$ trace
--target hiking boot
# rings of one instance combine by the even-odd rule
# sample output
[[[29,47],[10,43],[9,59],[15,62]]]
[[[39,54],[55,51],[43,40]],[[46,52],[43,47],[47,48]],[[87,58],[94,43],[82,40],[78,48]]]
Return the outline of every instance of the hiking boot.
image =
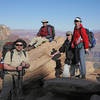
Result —
[[[86,79],[86,77],[87,76],[83,75],[79,78],[84,79]]]

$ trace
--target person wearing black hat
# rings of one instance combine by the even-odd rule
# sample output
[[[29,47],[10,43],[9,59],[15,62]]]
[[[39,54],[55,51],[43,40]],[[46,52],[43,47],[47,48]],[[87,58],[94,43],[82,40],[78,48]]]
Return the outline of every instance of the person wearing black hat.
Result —
[[[30,66],[27,52],[24,51],[24,49],[27,45],[25,41],[21,39],[17,39],[13,44],[14,48],[12,51],[8,51],[5,56],[4,61],[4,67],[5,75],[3,81],[3,86],[2,91],[0,95],[0,100],[8,100],[9,92],[10,94],[13,85],[13,81],[15,80],[16,83],[15,83],[17,87],[18,82],[17,84],[18,78],[18,71],[21,71],[23,67],[25,68],[29,68],[29,66]],[[14,78],[13,80],[12,76],[14,76]]]
[[[26,49],[28,51],[39,46],[40,45],[45,42],[52,42],[55,36],[55,31],[53,26],[49,25],[47,25],[48,21],[47,20],[43,20],[41,21],[43,25],[44,26],[42,26],[37,34],[37,36],[33,38]]]

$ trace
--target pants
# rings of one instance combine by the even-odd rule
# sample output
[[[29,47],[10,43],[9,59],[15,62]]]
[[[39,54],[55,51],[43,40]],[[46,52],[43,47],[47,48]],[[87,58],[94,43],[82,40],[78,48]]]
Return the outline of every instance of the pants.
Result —
[[[5,74],[3,81],[3,82],[2,86],[3,84],[2,90],[0,94],[0,100],[7,100],[9,95],[10,95],[10,92],[13,87],[13,79],[11,74]],[[15,76],[14,77],[15,83],[17,83],[17,78],[19,77]],[[16,86],[17,86],[17,85],[16,84]]]
[[[71,64],[70,70],[70,74],[71,76],[75,76],[75,75],[79,74],[80,70],[80,66],[73,64],[72,66]]]
[[[86,70],[85,57],[85,51],[83,46],[80,50],[80,73],[81,75],[85,75],[86,74]]]
[[[37,47],[43,43],[45,42],[49,42],[49,40],[43,37],[34,37],[30,43],[28,44],[33,45],[36,47]]]
[[[65,63],[63,72],[62,76],[65,77],[69,77],[70,65],[66,64]]]

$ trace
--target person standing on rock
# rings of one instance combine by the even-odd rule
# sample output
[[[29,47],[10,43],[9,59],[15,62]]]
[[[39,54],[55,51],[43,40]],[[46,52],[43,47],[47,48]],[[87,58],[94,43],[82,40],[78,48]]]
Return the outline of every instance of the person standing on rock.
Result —
[[[3,81],[3,85],[2,90],[0,94],[0,100],[8,100],[8,98],[9,96],[13,96],[13,91],[14,93],[13,86],[17,88],[18,88],[18,83],[20,86],[19,79],[20,76],[18,76],[20,71],[22,71],[24,67],[25,68],[29,68],[29,66],[30,66],[27,52],[24,51],[24,49],[26,46],[26,42],[24,40],[20,39],[16,40],[13,44],[14,48],[12,51],[8,51],[5,56],[4,61],[4,73],[5,73]],[[11,98],[13,97],[11,97],[10,100],[12,100]],[[16,91],[15,95],[17,93]],[[21,96],[16,96],[19,97]],[[12,99],[15,100],[17,99]],[[17,100],[19,100],[18,98]]]
[[[70,74],[70,69],[73,62],[72,63],[73,56],[74,58],[73,52],[74,48],[73,50],[71,46],[72,42],[72,33],[73,32],[70,31],[66,32],[66,35],[67,37],[63,44],[56,53],[51,56],[53,57],[58,54],[61,53],[66,53],[66,57],[65,61],[64,68],[62,76],[65,77],[70,77],[71,73]]]
[[[88,53],[89,43],[88,36],[87,36],[85,28],[82,26],[81,22],[82,22],[80,17],[76,17],[74,21],[75,24],[73,36],[72,47],[72,49],[73,47],[76,51],[77,49],[75,57],[77,58],[75,59],[80,59],[78,63],[77,61],[77,65],[81,66],[80,67],[80,78],[85,79],[86,77],[86,72],[85,57],[85,52]],[[81,33],[80,35],[80,31],[81,29]]]
[[[44,21],[41,21],[43,25],[40,29],[38,33],[37,32],[37,36],[32,39],[32,41],[31,41],[26,49],[27,50],[29,51],[30,50],[37,47],[43,43],[45,42],[49,42],[53,41],[53,40],[55,36],[55,31],[53,26],[51,25],[47,25],[48,21],[46,20],[42,20]]]

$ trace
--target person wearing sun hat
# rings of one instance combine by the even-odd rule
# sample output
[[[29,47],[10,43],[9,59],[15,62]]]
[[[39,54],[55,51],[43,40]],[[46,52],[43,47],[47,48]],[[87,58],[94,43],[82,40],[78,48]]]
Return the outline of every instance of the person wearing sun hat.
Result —
[[[38,33],[37,32],[37,36],[33,38],[26,49],[28,51],[39,46],[40,45],[45,42],[52,42],[54,39],[55,35],[55,31],[53,26],[51,25],[46,24],[49,22],[46,20],[42,20],[41,22],[43,25],[40,29]]]
[[[13,91],[12,93],[13,89],[12,91],[14,85],[18,87],[19,80],[18,75],[19,71],[22,71],[24,66],[24,68],[29,68],[30,66],[29,62],[28,53],[24,50],[27,45],[27,43],[22,39],[17,39],[17,40],[13,42],[14,49],[10,51],[7,52],[4,58],[4,69],[3,69],[5,74],[4,76],[2,90],[0,94],[0,100],[8,100],[9,95],[10,97],[10,92],[12,96],[13,95]],[[19,95],[18,98],[23,98],[22,95]],[[14,82],[15,80],[15,84]]]

